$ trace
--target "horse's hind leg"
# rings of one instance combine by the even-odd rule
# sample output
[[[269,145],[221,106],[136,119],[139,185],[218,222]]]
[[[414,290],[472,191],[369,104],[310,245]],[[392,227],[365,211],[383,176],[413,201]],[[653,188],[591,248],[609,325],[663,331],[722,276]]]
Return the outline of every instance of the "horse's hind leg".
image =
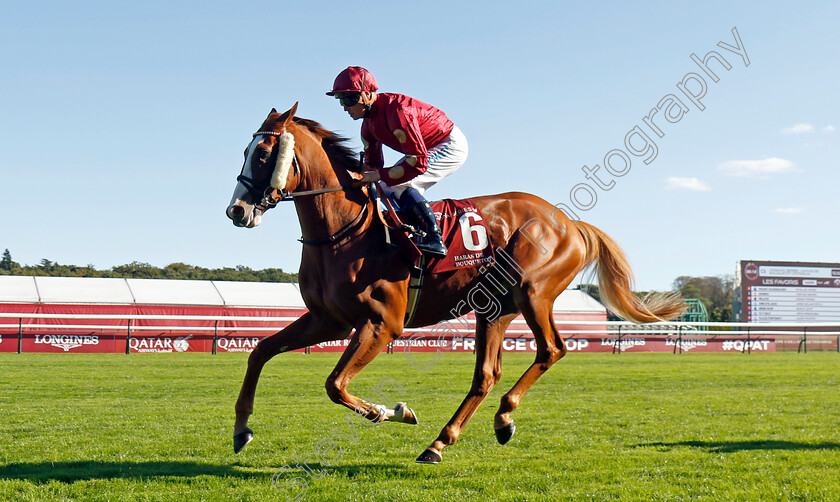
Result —
[[[447,446],[455,443],[466,425],[501,376],[501,351],[504,334],[508,326],[518,314],[510,314],[489,322],[481,316],[477,316],[476,325],[476,360],[474,374],[471,389],[456,412],[434,442],[415,460],[420,463],[438,463],[442,460],[441,451]]]
[[[276,334],[262,340],[250,354],[245,377],[235,406],[236,418],[234,429],[234,450],[237,454],[253,437],[253,432],[248,426],[248,420],[253,411],[256,388],[262,368],[270,359],[279,353],[294,350],[330,340],[342,339],[349,333],[349,329],[332,326],[318,321],[311,313],[307,313]]]
[[[501,405],[494,419],[497,439],[501,445],[507,443],[513,434],[515,429],[510,415],[518,406],[523,396],[529,389],[554,363],[565,355],[566,351],[565,343],[557,330],[553,320],[553,300],[545,297],[538,298],[532,293],[526,301],[516,302],[534,335],[537,346],[537,351],[534,363],[526,371],[510,391],[501,398]]]

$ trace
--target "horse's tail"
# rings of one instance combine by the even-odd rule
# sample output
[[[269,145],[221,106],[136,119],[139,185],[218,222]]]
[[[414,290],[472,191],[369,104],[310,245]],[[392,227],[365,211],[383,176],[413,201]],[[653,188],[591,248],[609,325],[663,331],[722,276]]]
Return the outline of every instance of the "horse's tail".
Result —
[[[584,238],[586,248],[585,267],[597,261],[597,269],[601,299],[608,308],[623,319],[641,323],[675,319],[686,309],[686,305],[677,293],[650,293],[643,299],[638,298],[633,291],[633,273],[623,251],[614,240],[601,230],[590,224],[580,221],[573,222]]]

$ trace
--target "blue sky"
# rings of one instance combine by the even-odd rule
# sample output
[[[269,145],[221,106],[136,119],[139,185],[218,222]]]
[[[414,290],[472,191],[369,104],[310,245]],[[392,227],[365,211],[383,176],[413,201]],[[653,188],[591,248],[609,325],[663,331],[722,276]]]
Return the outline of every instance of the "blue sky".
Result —
[[[706,2],[695,5],[673,2],[432,2],[348,4],[344,2],[12,2],[0,5],[0,249],[9,248],[15,261],[34,265],[44,258],[63,263],[107,268],[137,260],[163,266],[176,261],[208,267],[233,266],[299,268],[299,228],[292,205],[270,211],[257,229],[236,229],[224,215],[250,136],[272,107],[285,110],[299,100],[298,114],[349,137],[359,150],[358,126],[325,92],[338,72],[348,65],[362,65],[374,72],[382,91],[403,92],[442,108],[468,136],[470,158],[458,172],[426,193],[430,198],[461,197],[514,190],[535,193],[553,204],[569,202],[572,189],[587,181],[598,199],[578,215],[612,235],[624,248],[634,268],[639,289],[669,289],[676,276],[733,274],[737,260],[840,261],[840,238],[835,221],[840,208],[834,187],[840,185],[840,99],[837,91],[840,6],[835,2]],[[633,155],[631,168],[604,191],[585,178],[581,166],[602,166],[606,153],[623,148],[625,135],[637,126],[651,136],[658,153],[649,165]],[[663,122],[661,139],[642,120],[669,93],[682,98],[690,110],[676,123]],[[679,93],[676,84],[693,71],[708,82],[702,112]],[[691,61],[692,52],[701,58],[714,49],[732,65],[729,71],[710,63],[720,79],[716,84]],[[736,26],[750,63],[716,44],[735,44],[732,28]]]

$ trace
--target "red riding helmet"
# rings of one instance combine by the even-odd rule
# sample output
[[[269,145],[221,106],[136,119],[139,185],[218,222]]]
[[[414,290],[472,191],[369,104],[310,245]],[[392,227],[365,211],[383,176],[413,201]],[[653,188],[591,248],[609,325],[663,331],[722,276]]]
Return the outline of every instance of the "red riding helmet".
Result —
[[[367,70],[358,66],[350,66],[341,72],[335,79],[332,91],[326,92],[327,95],[332,96],[340,92],[361,92],[365,91],[374,92],[379,88],[372,74]]]

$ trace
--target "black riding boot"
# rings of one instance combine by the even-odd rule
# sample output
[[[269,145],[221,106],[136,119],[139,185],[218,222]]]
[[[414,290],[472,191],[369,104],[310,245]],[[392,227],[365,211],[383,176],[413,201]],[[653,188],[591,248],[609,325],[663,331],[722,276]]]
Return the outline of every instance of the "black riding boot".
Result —
[[[437,257],[445,257],[447,253],[447,249],[442,239],[441,230],[428,201],[414,188],[407,188],[400,197],[400,202],[403,208],[414,218],[420,229],[424,231],[426,235],[416,246],[425,254]]]

